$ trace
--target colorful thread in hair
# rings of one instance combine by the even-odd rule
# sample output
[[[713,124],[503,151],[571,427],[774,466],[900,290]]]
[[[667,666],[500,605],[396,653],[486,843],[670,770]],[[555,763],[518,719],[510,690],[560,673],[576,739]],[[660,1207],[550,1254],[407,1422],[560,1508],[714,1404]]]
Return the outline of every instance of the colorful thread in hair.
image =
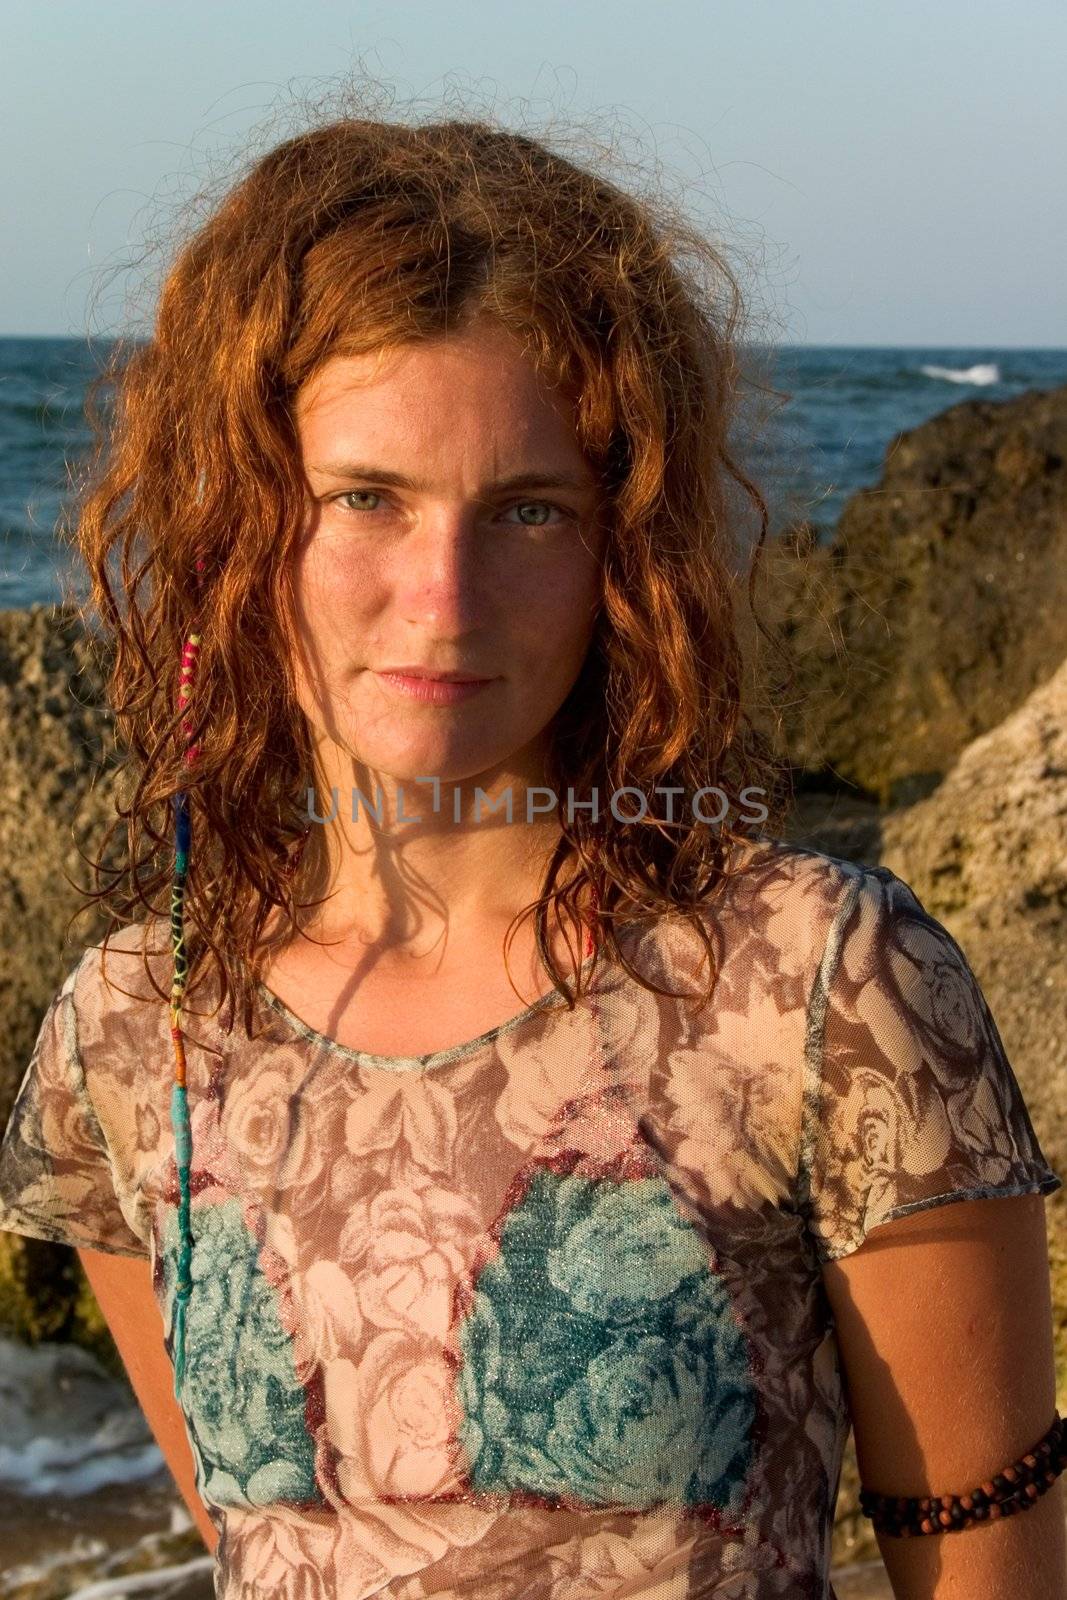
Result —
[[[193,1241],[190,1222],[190,1173],[192,1157],[192,1136],[188,1105],[186,1061],[181,1019],[181,1000],[189,969],[184,938],[184,897],[191,847],[191,821],[186,790],[174,796],[176,843],[175,867],[171,901],[171,927],[173,958],[170,1031],[174,1042],[176,1069],[171,1098],[171,1115],[179,1189],[178,1212],[179,1250],[176,1277],[172,1344],[177,1398],[185,1376],[185,1330],[187,1305],[192,1292],[191,1263]],[[178,692],[179,707],[184,710],[191,699],[201,635],[191,632],[182,653]],[[188,742],[184,760],[191,765],[196,759],[199,747],[192,742],[193,724],[184,718],[181,725]],[[204,562],[197,560],[198,576]]]

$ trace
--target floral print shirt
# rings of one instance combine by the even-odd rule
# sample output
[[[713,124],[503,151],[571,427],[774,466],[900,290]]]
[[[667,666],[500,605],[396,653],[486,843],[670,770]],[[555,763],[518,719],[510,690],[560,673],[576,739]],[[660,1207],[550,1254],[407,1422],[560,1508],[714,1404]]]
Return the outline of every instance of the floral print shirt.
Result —
[[[848,1411],[820,1267],[855,1250],[872,1228],[913,1211],[960,1199],[1056,1189],[982,993],[958,945],[894,873],[765,838],[704,911],[719,973],[710,1004],[694,1009],[707,977],[700,937],[681,917],[620,934],[630,965],[679,999],[654,993],[613,962],[594,970],[593,992],[572,1006],[554,989],[507,1023],[467,1043],[417,1058],[374,1057],[319,1035],[260,985],[253,1036],[223,1030],[198,999],[185,1015],[192,1129],[192,1279],[183,1408],[201,1495],[220,1533],[214,1574],[217,1600],[550,1600],[829,1597],[829,1541]],[[139,953],[109,957],[106,985],[93,947],[50,1004],[0,1149],[0,1228],[150,1260],[166,1350],[172,1355],[178,1189],[168,1105],[174,1068],[167,1007],[146,985]],[[169,992],[169,958],[159,941],[157,983]]]

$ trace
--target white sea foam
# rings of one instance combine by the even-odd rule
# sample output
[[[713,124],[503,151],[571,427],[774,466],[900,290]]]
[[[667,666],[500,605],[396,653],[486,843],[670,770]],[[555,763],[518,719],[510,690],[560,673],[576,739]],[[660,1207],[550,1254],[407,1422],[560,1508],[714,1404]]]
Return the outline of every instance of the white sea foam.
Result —
[[[86,1494],[105,1485],[134,1482],[160,1473],[165,1464],[142,1412],[123,1385],[104,1371],[89,1353],[78,1346],[44,1342],[32,1348],[9,1339],[0,1339],[0,1484],[28,1497],[55,1495],[70,1497]]]
[[[105,1600],[122,1600],[129,1595],[142,1595],[161,1588],[171,1589],[178,1580],[201,1574],[211,1574],[215,1562],[210,1554],[180,1564],[145,1572],[96,1581],[77,1589],[70,1595],[69,1600]]]
[[[180,1592],[188,1592],[184,1579],[214,1572],[214,1558],[209,1554],[199,1554],[181,1563],[159,1562],[163,1541],[194,1526],[184,1502],[177,1498],[170,1506],[169,1526],[149,1533],[127,1546],[115,1548],[98,1536],[79,1532],[68,1546],[39,1553],[36,1558],[4,1567],[0,1574],[0,1599],[26,1593],[32,1585],[46,1585],[50,1594],[66,1579],[67,1600],[97,1600],[106,1595],[115,1600],[163,1587],[169,1595],[175,1592],[175,1584],[182,1584]],[[100,1576],[86,1580],[85,1572],[95,1566]]]
[[[69,1592],[68,1600],[125,1600],[126,1596],[142,1595],[160,1589],[173,1592],[175,1584],[190,1577],[213,1574],[214,1559],[209,1553],[180,1563],[93,1580]],[[100,1542],[80,1540],[67,1551],[57,1553],[49,1560],[10,1569],[0,1577],[0,1595],[13,1594],[31,1583],[62,1575],[62,1567],[76,1563],[82,1564],[90,1557],[110,1557],[111,1561],[120,1560],[123,1553],[108,1552]],[[142,1547],[133,1547],[123,1554],[134,1558],[140,1549],[148,1550],[150,1541],[144,1541]]]
[[[42,1584],[45,1579],[52,1579],[74,1563],[84,1564],[90,1561],[102,1561],[109,1553],[109,1548],[101,1538],[79,1535],[69,1548],[53,1551],[33,1561],[6,1567],[0,1575],[0,1595],[14,1594],[29,1587],[31,1583]]]
[[[1001,379],[999,367],[994,363],[988,364],[977,364],[965,369],[955,369],[932,365],[921,365],[920,372],[929,377],[959,384],[969,384],[983,386],[999,383]]]

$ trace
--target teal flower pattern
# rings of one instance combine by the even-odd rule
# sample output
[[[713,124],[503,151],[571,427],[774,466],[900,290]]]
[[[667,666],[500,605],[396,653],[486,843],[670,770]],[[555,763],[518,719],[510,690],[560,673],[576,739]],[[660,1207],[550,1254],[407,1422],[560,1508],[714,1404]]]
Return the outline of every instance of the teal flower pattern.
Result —
[[[314,1441],[306,1426],[306,1393],[296,1376],[290,1338],[281,1325],[273,1289],[258,1264],[257,1242],[244,1223],[239,1199],[191,1207],[193,1292],[188,1305],[186,1332],[187,1364],[181,1400],[197,1461],[198,1489],[205,1501],[218,1506],[267,1506],[278,1501],[318,1504],[323,1500],[315,1478]],[[163,1237],[163,1298],[167,1349],[171,1350],[178,1241],[177,1207],[167,1214]]]
[[[668,1503],[728,1512],[740,1503],[753,1450],[756,1396],[747,1342],[697,1230],[679,1213],[667,1181],[658,1176],[618,1180],[558,1173],[546,1167],[535,1170],[521,1200],[507,1215],[500,1230],[499,1253],[481,1270],[458,1334],[462,1359],[458,1380],[464,1419],[459,1428],[473,1490],[490,1494],[529,1493],[555,1504],[642,1510]]]

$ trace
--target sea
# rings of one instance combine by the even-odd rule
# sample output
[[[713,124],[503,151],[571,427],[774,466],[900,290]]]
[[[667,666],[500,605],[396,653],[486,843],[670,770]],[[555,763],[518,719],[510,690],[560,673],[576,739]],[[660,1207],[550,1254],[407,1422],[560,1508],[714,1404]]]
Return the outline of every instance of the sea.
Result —
[[[885,454],[895,437],[961,400],[977,396],[998,400],[1067,383],[1067,349],[946,348],[785,345],[753,348],[752,372],[778,392],[774,399],[750,383],[744,388],[740,418],[749,435],[736,439],[736,453],[768,499],[771,537],[795,521],[812,522],[821,541],[831,539],[843,504],[853,492],[878,482]],[[0,609],[86,594],[85,579],[54,531],[92,441],[83,409],[86,384],[107,357],[107,342],[68,338],[0,337]]]

